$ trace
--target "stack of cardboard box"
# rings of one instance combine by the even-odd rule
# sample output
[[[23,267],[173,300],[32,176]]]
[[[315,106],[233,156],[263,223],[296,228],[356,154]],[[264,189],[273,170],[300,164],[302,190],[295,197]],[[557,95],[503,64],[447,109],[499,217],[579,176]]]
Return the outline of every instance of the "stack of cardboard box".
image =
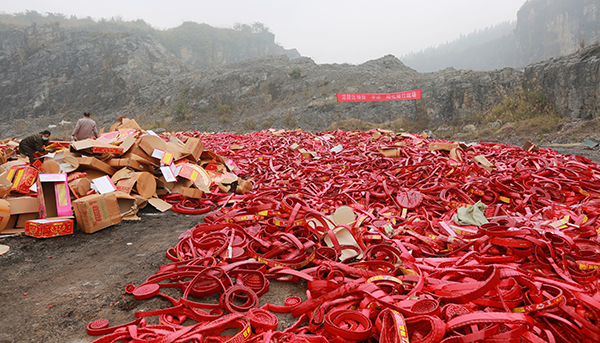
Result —
[[[238,177],[239,170],[233,163],[210,151],[205,151],[201,139],[182,135],[180,140],[175,134],[164,134],[160,136],[151,131],[142,130],[135,121],[123,118],[106,133],[101,132],[99,138],[60,144],[61,149],[43,156],[31,167],[27,159],[14,153],[18,148],[18,142],[10,140],[0,141],[0,234],[21,232],[34,237],[49,237],[72,234],[75,227],[83,232],[92,233],[125,220],[140,220],[136,213],[148,203],[161,211],[169,210],[171,205],[160,199],[160,195],[180,194],[186,197],[200,198],[216,186],[222,192],[234,191],[244,193],[252,189],[252,184]]]

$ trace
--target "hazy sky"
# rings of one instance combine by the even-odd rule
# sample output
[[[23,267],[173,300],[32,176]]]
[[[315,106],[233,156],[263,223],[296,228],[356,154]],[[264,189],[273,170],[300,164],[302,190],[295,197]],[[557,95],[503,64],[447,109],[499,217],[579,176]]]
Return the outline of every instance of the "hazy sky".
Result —
[[[251,24],[258,21],[266,25],[275,36],[275,41],[287,49],[295,48],[304,56],[310,57],[317,63],[345,63],[358,64],[390,54],[400,57],[405,54],[452,41],[464,34],[503,22],[516,20],[518,10],[527,0],[373,0],[369,1],[341,0],[210,0],[175,0],[165,1],[143,0],[106,0],[100,1],[78,0],[3,0],[0,4],[0,13],[16,13],[30,10],[42,13],[61,13],[67,16],[90,17],[94,19],[120,17],[126,21],[142,19],[157,29],[164,29],[178,26],[186,21],[208,24],[215,27],[231,28],[236,23]]]

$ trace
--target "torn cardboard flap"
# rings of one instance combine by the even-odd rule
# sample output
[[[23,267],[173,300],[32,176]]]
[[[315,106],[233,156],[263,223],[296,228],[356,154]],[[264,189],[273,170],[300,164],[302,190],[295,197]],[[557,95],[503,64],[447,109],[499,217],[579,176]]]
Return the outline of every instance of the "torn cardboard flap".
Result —
[[[140,217],[135,216],[138,211],[138,207],[136,202],[136,198],[130,195],[120,191],[116,191],[115,194],[119,208],[120,213],[123,220],[138,220]]]
[[[125,168],[120,169],[115,173],[112,175],[111,179],[115,184],[119,182],[120,180],[127,179],[131,178],[134,173],[134,171],[130,169],[125,167]]]
[[[477,155],[479,156],[474,156],[472,159],[472,161],[476,163],[483,168],[490,172],[493,171],[494,167],[494,166],[486,157],[482,155]]]
[[[172,208],[172,205],[161,199],[157,198],[150,198],[149,200],[148,198],[148,203],[154,207],[161,212],[164,212]]]
[[[117,190],[130,194],[134,187],[137,193],[145,198],[150,198],[155,194],[156,190],[156,181],[153,175],[147,172],[133,172],[129,178],[119,180],[116,184]]]

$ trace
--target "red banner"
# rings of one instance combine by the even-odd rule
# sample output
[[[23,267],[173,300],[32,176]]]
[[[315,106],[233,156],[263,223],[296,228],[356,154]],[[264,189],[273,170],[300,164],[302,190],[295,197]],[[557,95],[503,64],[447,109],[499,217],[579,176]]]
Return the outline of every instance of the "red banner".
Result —
[[[385,101],[406,100],[410,100],[421,99],[421,89],[415,90],[395,93],[379,94],[357,93],[336,93],[337,98],[337,102],[344,102],[367,101]]]

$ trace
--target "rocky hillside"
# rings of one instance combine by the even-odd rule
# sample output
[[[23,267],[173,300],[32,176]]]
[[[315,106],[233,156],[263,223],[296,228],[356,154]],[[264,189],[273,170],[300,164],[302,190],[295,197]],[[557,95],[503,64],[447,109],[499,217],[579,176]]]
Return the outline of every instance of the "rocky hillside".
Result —
[[[477,31],[436,48],[429,48],[420,52],[409,54],[402,59],[404,63],[420,71],[435,71],[450,67],[458,69],[493,70],[509,66],[521,68],[533,63],[573,53],[586,46],[600,42],[600,0],[527,0],[518,11],[516,23],[503,23]]]
[[[334,64],[317,65],[309,58],[290,59],[285,55],[257,58],[212,68],[199,69],[171,53],[155,38],[149,35],[121,32],[103,32],[64,28],[52,25],[34,25],[20,28],[4,28],[0,30],[0,108],[3,120],[0,124],[2,138],[16,136],[53,125],[59,125],[52,130],[59,136],[67,137],[72,124],[58,124],[78,119],[83,111],[91,111],[100,126],[108,126],[121,116],[136,118],[145,128],[160,127],[172,130],[198,129],[207,131],[232,130],[240,132],[274,127],[291,129],[299,126],[307,130],[326,130],[336,123],[355,119],[376,124],[395,123],[399,125],[417,124],[434,132],[438,127],[467,124],[475,118],[489,113],[505,98],[524,88],[536,90],[564,116],[586,119],[597,117],[600,94],[600,49],[596,44],[571,55],[530,65],[524,69],[506,68],[488,72],[447,69],[432,73],[418,73],[390,55],[360,65]],[[337,103],[335,93],[389,93],[422,88],[423,99],[406,101]]]

